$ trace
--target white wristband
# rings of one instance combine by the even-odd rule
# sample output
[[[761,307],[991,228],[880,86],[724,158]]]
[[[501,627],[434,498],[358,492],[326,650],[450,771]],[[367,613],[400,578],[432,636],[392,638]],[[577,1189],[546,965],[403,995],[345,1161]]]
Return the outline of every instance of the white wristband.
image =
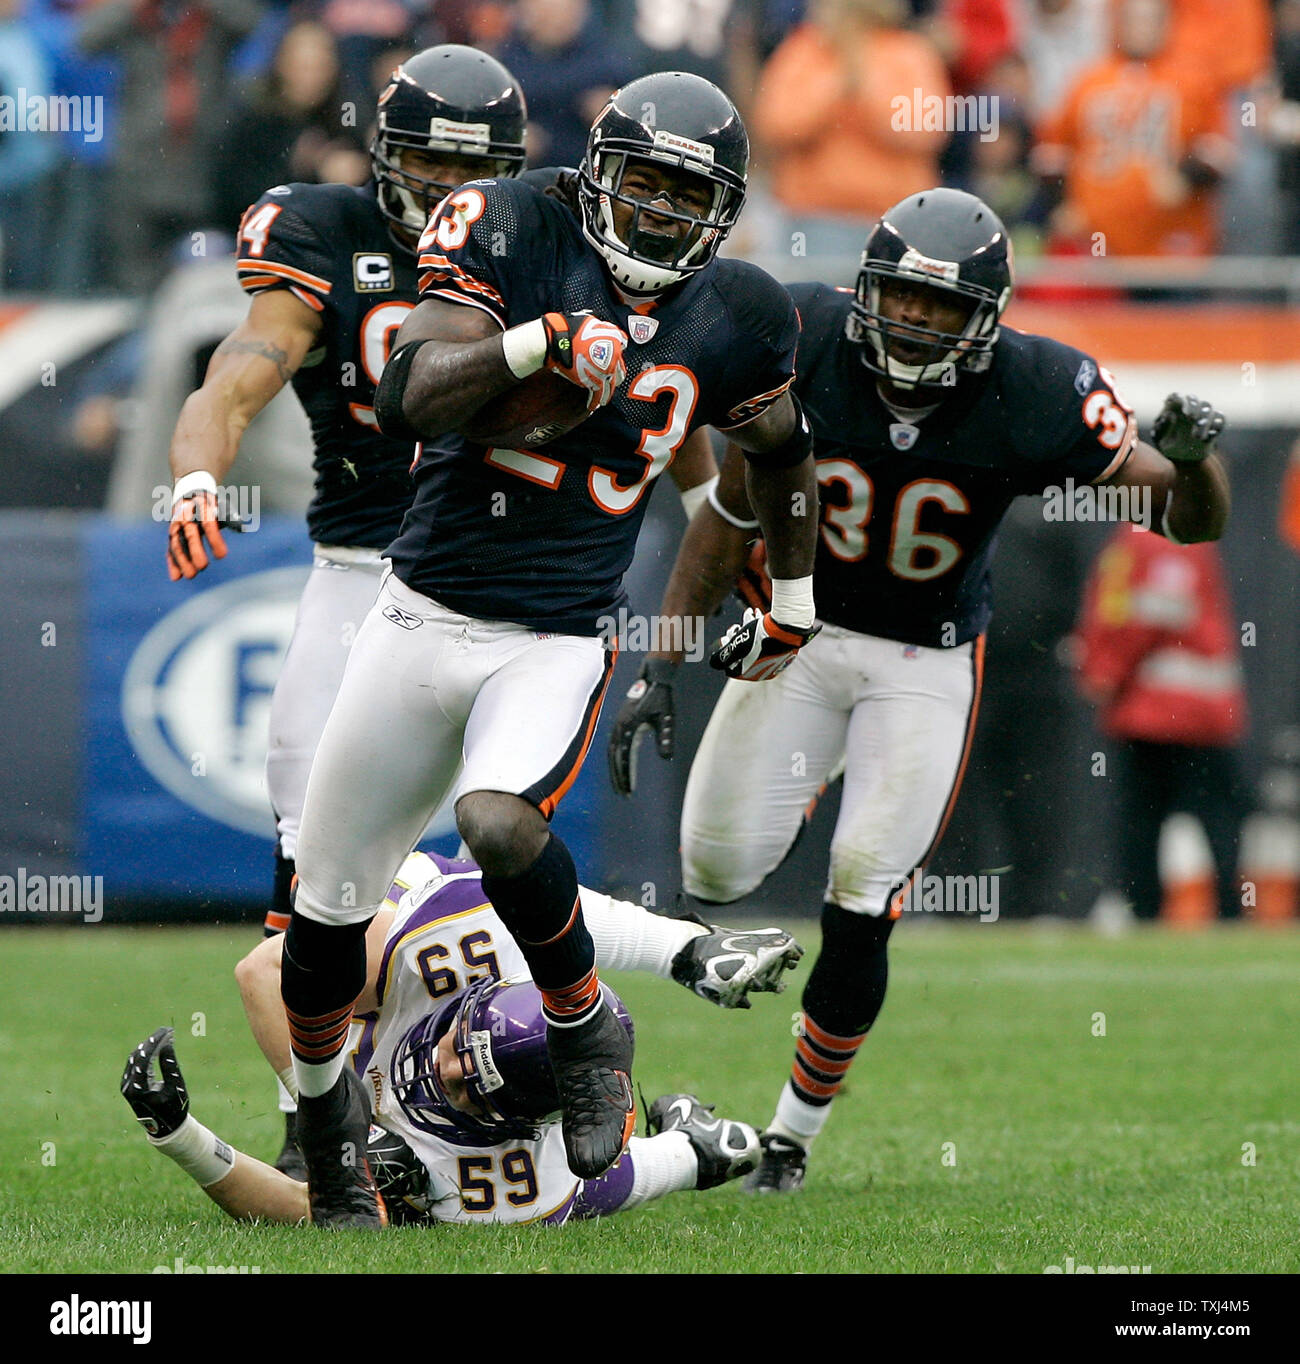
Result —
[[[236,1160],[236,1151],[188,1114],[180,1127],[168,1137],[158,1140],[150,1138],[151,1144],[168,1156],[203,1187],[207,1187],[226,1177],[233,1170]]]
[[[297,1080],[292,1065],[278,1072],[278,1078],[295,1103],[299,1098],[299,1090]]]
[[[692,520],[699,508],[707,499],[718,480],[716,474],[711,480],[680,492],[681,501],[688,521]]]
[[[503,355],[508,368],[517,379],[525,379],[542,368],[547,352],[547,334],[543,318],[539,318],[506,330],[502,336]]]
[[[811,629],[815,618],[812,574],[798,579],[772,579],[772,595],[769,615],[780,624],[802,630]]]
[[[173,509],[178,502],[188,495],[198,492],[206,492],[215,495],[217,491],[217,485],[214,477],[209,471],[199,470],[182,476],[176,480],[173,489]]]
[[[738,529],[751,530],[759,528],[760,523],[757,519],[751,520],[745,520],[736,516],[721,505],[716,495],[717,479],[708,484],[707,499],[708,503],[718,515],[727,522]]]

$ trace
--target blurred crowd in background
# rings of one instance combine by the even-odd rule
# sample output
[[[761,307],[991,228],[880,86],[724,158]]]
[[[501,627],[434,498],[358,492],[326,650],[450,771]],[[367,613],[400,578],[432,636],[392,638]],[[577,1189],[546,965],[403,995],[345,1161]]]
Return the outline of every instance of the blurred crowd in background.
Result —
[[[1021,252],[1101,255],[1300,254],[1300,0],[842,0],[293,0],[0,0],[0,92],[102,97],[103,123],[93,140],[78,132],[31,137],[0,131],[0,216],[4,288],[11,293],[145,293],[160,281],[160,259],[198,230],[233,234],[242,210],[269,185],[284,180],[364,182],[375,96],[393,67],[412,51],[442,41],[474,43],[497,56],[517,75],[530,104],[530,164],[573,165],[582,157],[589,124],[612,88],[649,70],[688,69],[721,84],[741,108],[752,134],[755,195],[733,248],[855,257],[868,227],[888,204],[937,181],[978,192],[1005,218]],[[946,120],[930,116],[948,96],[964,97]]]

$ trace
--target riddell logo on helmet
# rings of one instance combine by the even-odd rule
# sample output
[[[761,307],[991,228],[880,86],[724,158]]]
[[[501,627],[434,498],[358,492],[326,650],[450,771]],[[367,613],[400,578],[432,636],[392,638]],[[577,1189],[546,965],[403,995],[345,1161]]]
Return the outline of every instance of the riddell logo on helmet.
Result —
[[[504,1080],[494,1063],[491,1048],[491,1037],[488,1031],[471,1031],[469,1038],[469,1046],[473,1056],[475,1068],[482,1089],[486,1092],[492,1092],[504,1086]]]

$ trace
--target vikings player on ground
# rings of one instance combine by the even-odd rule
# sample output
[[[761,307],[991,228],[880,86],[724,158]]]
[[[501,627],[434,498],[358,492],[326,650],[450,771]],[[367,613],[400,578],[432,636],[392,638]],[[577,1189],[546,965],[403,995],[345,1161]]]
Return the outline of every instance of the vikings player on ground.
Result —
[[[757,1132],[743,1123],[717,1118],[691,1095],[665,1095],[650,1106],[650,1139],[633,1138],[624,1159],[601,1176],[580,1183],[569,1171],[555,1114],[559,1101],[550,1067],[539,993],[527,978],[524,959],[485,897],[480,872],[474,864],[416,854],[408,858],[368,932],[368,972],[353,1028],[348,1085],[373,1116],[365,1155],[391,1222],[555,1223],[627,1209],[669,1191],[710,1188],[752,1170],[760,1157]],[[750,990],[779,991],[801,952],[789,935],[774,929],[736,933],[691,921],[671,920],[583,888],[584,911],[602,969],[642,969],[673,979],[723,1007],[748,1007]],[[188,1098],[172,1044],[172,1029],[161,1029],[135,1049],[127,1063],[121,1090],[155,1146],[178,1163],[231,1216],[297,1223],[309,1216],[308,1191],[289,1176],[233,1149],[188,1115]],[[278,997],[282,936],[262,943],[235,968],[251,1028],[273,1068],[292,1080],[288,1031]],[[603,987],[617,1019],[631,1041],[631,1020],[613,992]]]
[[[724,687],[689,774],[681,827],[684,886],[702,902],[730,903],[757,887],[783,861],[825,783],[843,769],[843,792],[821,917],[823,942],[806,987],[793,1069],[763,1137],[764,1161],[746,1186],[760,1193],[800,1188],[810,1148],[886,994],[888,938],[911,883],[939,840],[960,785],[977,709],[991,596],[989,571],[998,523],[1013,498],[1058,487],[1104,483],[1145,493],[1125,503],[1139,518],[1149,505],[1155,530],[1179,542],[1218,538],[1229,510],[1226,474],[1213,445],[1224,419],[1204,402],[1172,395],[1154,426],[1153,447],[1140,441],[1134,417],[1097,361],[1059,342],[998,325],[1013,289],[1011,258],[1004,226],[983,202],[960,191],[936,189],[909,197],[887,212],[868,240],[854,292],[813,283],[790,288],[803,321],[796,392],[815,429],[822,503],[815,579],[821,634],[769,688]],[[715,488],[687,531],[661,610],[710,613],[736,581],[757,528],[731,451]],[[650,727],[670,757],[674,655],[650,657],[611,734],[609,757],[614,786],[631,794],[637,735]]]
[[[375,400],[383,430],[425,443],[414,470],[416,498],[388,555],[392,568],[357,639],[311,773],[299,846],[299,883],[281,977],[301,1098],[299,1132],[311,1177],[314,1221],[376,1226],[374,1187],[339,1158],[365,1123],[340,1079],[349,1016],[364,974],[364,933],[394,873],[458,774],[457,824],[498,913],[520,945],[543,997],[571,1170],[593,1178],[616,1160],[635,1123],[627,1036],[601,998],[572,859],[547,822],[582,765],[615,657],[601,642],[599,619],[617,612],[650,485],[701,425],[724,427],[746,452],[747,483],[766,534],[775,590],[771,609],[729,645],[733,675],[759,677],[792,658],[813,631],[811,576],[816,524],[792,507],[812,507],[815,489],[808,428],[789,393],[798,323],[788,295],[753,265],[714,257],[743,204],[749,145],[738,113],[720,90],[697,77],[673,72],[642,78],[621,90],[596,120],[571,200],[515,179],[465,184],[442,204],[420,243],[421,303],[401,329]],[[589,392],[589,417],[538,451],[488,449],[456,434],[484,405],[546,367]]]

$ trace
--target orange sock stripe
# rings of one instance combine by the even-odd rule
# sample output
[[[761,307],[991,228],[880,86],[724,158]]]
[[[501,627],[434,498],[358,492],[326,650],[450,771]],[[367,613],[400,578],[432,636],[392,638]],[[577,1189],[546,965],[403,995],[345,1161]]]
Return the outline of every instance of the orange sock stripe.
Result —
[[[828,1084],[818,1081],[809,1076],[796,1059],[791,1076],[791,1081],[796,1090],[803,1090],[817,1098],[833,1098],[840,1088],[840,1080]]]
[[[565,936],[572,928],[577,920],[580,913],[580,898],[575,896],[575,901],[568,919],[560,931],[548,939],[535,941],[519,938],[520,943],[529,946],[539,947],[553,944]]]
[[[796,1052],[809,1067],[825,1075],[840,1076],[847,1072],[853,1061],[852,1055],[839,1060],[830,1060],[821,1055],[808,1045],[807,1040],[801,1038],[796,1045]]]
[[[327,1027],[314,1028],[297,1026],[290,1022],[289,1029],[291,1038],[309,1045],[323,1044],[329,1039],[346,1035],[351,1026],[352,1019],[350,1014],[348,1017]]]
[[[291,1026],[306,1030],[317,1029],[331,1026],[346,1018],[351,1018],[355,1001],[329,1013],[318,1015],[300,1015],[286,1007],[286,1014]]]
[[[829,1052],[848,1053],[850,1060],[866,1037],[865,1033],[850,1037],[837,1036],[821,1028],[805,1013],[802,1017],[802,1027],[807,1036],[819,1047]]]
[[[293,1055],[304,1061],[313,1062],[321,1062],[328,1061],[339,1055],[345,1049],[346,1041],[346,1036],[335,1045],[304,1046],[295,1041],[291,1040],[291,1048]]]
[[[336,1032],[324,1035],[314,1034],[309,1037],[304,1037],[289,1028],[289,1044],[293,1049],[293,1055],[302,1057],[304,1061],[327,1061],[332,1056],[337,1056],[348,1043],[348,1028],[353,1025],[350,1023]]]
[[[290,1024],[289,1031],[291,1039],[298,1043],[310,1046],[325,1045],[336,1039],[345,1038],[351,1026],[351,1017],[329,1028],[311,1029],[298,1028]]]
[[[549,1011],[558,1016],[567,1016],[579,1014],[589,1008],[599,997],[599,982],[594,966],[574,985],[561,990],[540,990],[544,1004]]]

